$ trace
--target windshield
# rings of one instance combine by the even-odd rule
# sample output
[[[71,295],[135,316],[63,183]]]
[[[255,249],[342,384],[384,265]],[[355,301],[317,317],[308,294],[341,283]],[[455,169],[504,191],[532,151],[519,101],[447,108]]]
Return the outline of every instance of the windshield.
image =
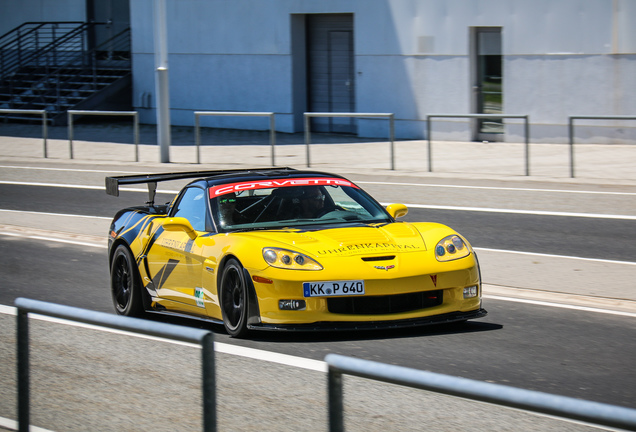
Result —
[[[314,226],[329,224],[370,223],[387,223],[393,221],[382,207],[354,184],[343,179],[316,178],[244,183],[210,187],[210,200],[213,216],[218,227],[223,231],[258,229],[273,229]],[[281,184],[277,187],[270,186]]]

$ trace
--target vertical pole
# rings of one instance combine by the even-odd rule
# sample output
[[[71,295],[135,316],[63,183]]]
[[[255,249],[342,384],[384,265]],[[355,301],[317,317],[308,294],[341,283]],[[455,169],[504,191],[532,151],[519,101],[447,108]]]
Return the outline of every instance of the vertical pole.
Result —
[[[391,170],[395,170],[395,156],[394,143],[395,139],[394,118],[394,114],[390,114],[389,121],[390,132],[391,158]]]
[[[199,114],[195,113],[195,140],[197,156],[197,164],[201,163],[200,162],[200,123]]]
[[[310,167],[310,125],[309,118],[310,117],[305,114],[304,118],[305,126],[305,135],[306,153],[306,157],[307,167]]]
[[[524,125],[525,145],[526,167],[526,176],[530,176],[530,151],[529,124],[529,120],[528,115],[524,116]]]
[[[431,117],[427,116],[426,128],[427,128],[428,150],[428,172],[432,172],[432,153],[431,132]]]
[[[73,114],[70,112],[68,112],[68,129],[69,145],[70,159],[73,159]]]
[[[139,162],[139,144],[140,140],[139,125],[138,113],[134,111],[133,118],[134,125],[133,126],[134,130],[135,150],[135,162]]]
[[[202,347],[202,359],[203,413],[203,430],[206,432],[214,432],[217,430],[216,397],[215,368],[214,346],[213,335],[210,331],[203,339],[201,343]]]
[[[155,0],[154,4],[155,34],[156,87],[157,101],[156,113],[157,117],[157,137],[160,148],[160,162],[165,163],[170,163],[169,149],[171,144],[170,127],[170,116],[169,93],[167,43],[166,0]]]
[[[342,373],[335,371],[330,367],[328,373],[328,397],[329,419],[329,432],[344,432],[343,400],[342,379]]]
[[[570,174],[571,178],[575,178],[574,157],[574,132],[573,117],[569,117],[568,126],[569,142],[570,164]]]
[[[276,167],[275,160],[275,152],[276,140],[275,119],[275,114],[271,112],[270,117],[270,132],[271,154],[271,163],[272,167]]]
[[[18,308],[17,319],[17,355],[18,401],[18,432],[28,432],[30,423],[30,397],[29,344],[28,312]]]
[[[42,112],[42,120],[43,138],[44,154],[44,158],[47,158],[48,153],[47,150],[48,129],[47,122],[47,113],[44,109]]]

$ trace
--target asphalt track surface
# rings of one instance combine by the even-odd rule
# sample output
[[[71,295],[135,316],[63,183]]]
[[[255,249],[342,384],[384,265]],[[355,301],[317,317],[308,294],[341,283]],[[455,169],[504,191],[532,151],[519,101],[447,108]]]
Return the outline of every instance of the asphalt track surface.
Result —
[[[460,328],[450,326],[425,328],[403,332],[305,334],[255,333],[250,340],[230,340],[220,327],[209,326],[218,342],[319,361],[330,352],[361,358],[630,407],[636,406],[636,373],[632,366],[636,353],[634,317],[491,299],[483,300],[489,316]],[[408,220],[440,220],[466,235],[475,247],[635,262],[635,221],[628,218],[583,217],[456,210],[411,207]],[[17,295],[112,313],[105,249],[0,235],[0,253],[4,260],[0,305],[11,305]],[[324,377],[271,366],[244,364],[242,359],[220,357],[220,368],[239,367],[222,371],[223,410],[240,418],[220,418],[225,430],[325,430]],[[0,184],[0,209],[42,213],[73,214],[110,218],[117,209],[145,201],[145,193],[127,192],[118,198],[108,197],[103,190]],[[435,411],[433,430],[453,430],[475,427],[485,430],[589,430],[581,425],[544,423],[533,417],[512,420],[488,407],[488,417],[482,405],[466,407],[432,397],[420,411]],[[103,400],[125,396],[126,403],[118,402],[121,413],[105,417],[100,430],[170,430],[155,426],[127,425],[125,417],[144,407],[130,401],[136,373],[147,382],[182,380],[194,389],[197,385],[186,380],[192,365],[186,354],[173,355],[171,348],[159,354],[170,362],[165,366],[147,365],[139,370],[128,364],[119,364],[128,383],[120,382]],[[416,407],[413,394],[394,394],[395,389],[383,388],[382,395],[396,403],[382,407],[397,416],[391,417],[379,409],[373,414],[377,389],[363,387],[363,395],[350,388],[348,395],[373,413],[357,412],[358,406],[350,408],[352,430],[418,430],[412,413],[401,412],[399,408]],[[35,359],[45,375],[38,375],[40,383],[46,383],[53,389],[64,387],[62,376],[68,375],[80,380],[93,372],[88,368],[73,365],[62,357],[67,347],[83,350],[86,338],[74,342],[68,331],[46,330],[42,344],[58,352],[54,366]],[[170,403],[169,417],[162,426],[169,428],[175,418],[183,419],[187,410],[174,401],[181,398],[178,388],[169,387],[167,402],[154,392],[151,405]],[[71,413],[65,421],[37,417],[39,426],[62,424],[56,430],[83,430],[72,422],[82,422],[82,416]],[[84,398],[99,405],[104,401],[80,390],[68,403]],[[15,418],[14,405],[8,406],[0,404],[0,417]],[[86,365],[107,359],[86,352]],[[200,327],[199,323],[182,320],[169,320],[176,324]],[[143,344],[132,341],[126,350],[138,352]],[[285,393],[285,403],[273,396],[274,389]],[[39,400],[40,405],[54,411],[62,408]],[[9,390],[10,384],[4,377],[0,397]],[[14,326],[9,316],[0,317],[0,324]],[[301,418],[316,420],[320,426],[314,428]],[[2,343],[11,346],[11,337],[3,337]],[[275,419],[267,415],[286,419],[278,426]],[[109,354],[125,359],[123,351]],[[318,407],[309,414],[305,407],[314,405]],[[56,397],[38,388],[40,395]],[[290,398],[304,406],[288,404]],[[171,199],[169,195],[162,195],[158,201]],[[308,391],[297,390],[304,385]],[[143,379],[137,386],[144,387]]]
[[[241,345],[322,360],[326,354],[332,352],[399,365],[457,375],[459,357],[462,376],[626,406],[636,406],[636,388],[621,384],[636,377],[630,362],[636,355],[635,345],[622,342],[636,340],[636,330],[630,320],[609,316],[488,300],[486,306],[490,313],[486,319],[472,322],[464,329],[448,328],[422,329],[404,332],[382,332],[370,334],[318,335],[282,335],[256,332],[252,341],[231,341]],[[470,238],[476,247],[539,251],[545,253],[587,255],[593,258],[624,258],[636,255],[636,245],[627,240],[634,237],[634,221],[575,218],[413,209],[409,217],[414,220],[443,220]],[[0,304],[12,304],[16,297],[23,296],[106,312],[113,312],[108,291],[108,267],[104,250],[30,240],[0,238],[0,252],[5,258],[5,279]],[[90,216],[112,217],[114,207],[136,204],[146,197],[140,193],[127,193],[125,199],[109,197],[102,191],[64,188],[0,185],[0,208],[51,213],[68,212]],[[622,249],[615,257],[606,249],[591,248],[599,238]],[[221,329],[212,327],[222,341],[228,339]],[[194,325],[186,321],[176,320],[179,324]]]

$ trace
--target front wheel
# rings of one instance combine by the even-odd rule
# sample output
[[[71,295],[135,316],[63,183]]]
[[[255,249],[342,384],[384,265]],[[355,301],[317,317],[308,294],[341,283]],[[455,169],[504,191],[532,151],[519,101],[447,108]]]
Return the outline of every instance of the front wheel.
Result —
[[[117,314],[127,316],[140,316],[143,312],[143,306],[141,296],[141,286],[132,254],[127,247],[123,245],[119,245],[113,255],[111,267],[111,293],[113,301]]]
[[[248,309],[247,308],[248,301],[247,294],[247,288],[244,276],[243,267],[236,259],[232,258],[227,261],[222,274],[220,300],[224,325],[228,334],[233,337],[243,337],[247,332]]]

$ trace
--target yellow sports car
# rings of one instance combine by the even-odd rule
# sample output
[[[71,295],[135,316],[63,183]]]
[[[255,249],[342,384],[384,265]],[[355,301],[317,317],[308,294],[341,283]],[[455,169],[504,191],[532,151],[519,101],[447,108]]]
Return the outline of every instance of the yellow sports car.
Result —
[[[151,312],[192,317],[223,324],[231,337],[243,337],[250,330],[335,330],[397,328],[462,321],[485,316],[486,312],[481,306],[481,285],[478,261],[468,241],[448,226],[430,222],[410,223],[398,221],[409,211],[402,203],[383,207],[354,183],[338,175],[285,168],[193,172],[106,177],[106,192],[117,197],[120,185],[145,183],[149,185],[150,199],[147,205],[119,210],[112,222],[109,235],[109,255],[112,297],[117,314],[136,316]],[[170,204],[154,205],[157,181],[196,179],[183,188]]]

